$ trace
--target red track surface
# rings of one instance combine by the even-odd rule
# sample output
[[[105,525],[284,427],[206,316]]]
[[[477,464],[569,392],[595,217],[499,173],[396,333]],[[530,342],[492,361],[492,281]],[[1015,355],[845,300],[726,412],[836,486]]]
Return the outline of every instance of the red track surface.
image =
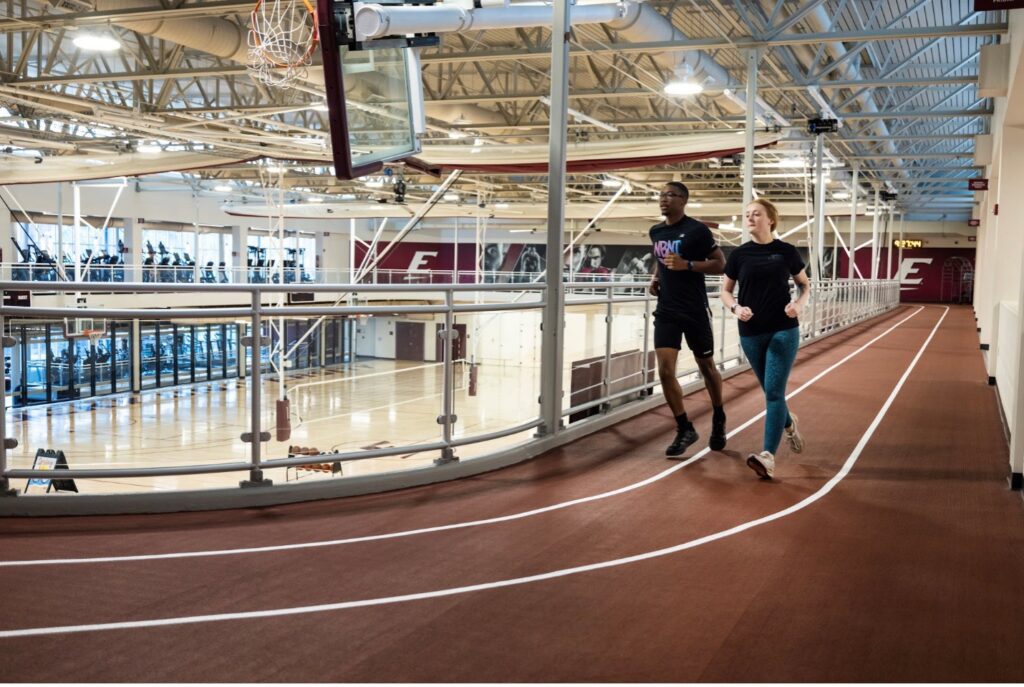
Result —
[[[436,598],[322,612],[153,627],[0,638],[2,677],[8,681],[1020,681],[1024,674],[1019,652],[1024,633],[1024,603],[1017,589],[1024,576],[1024,518],[1019,497],[1006,489],[1007,449],[968,309],[954,309],[946,317],[848,476],[819,500],[783,518],[696,548],[595,571]],[[635,555],[687,542],[785,509],[821,489],[842,467],[945,311],[930,306],[792,399],[808,448],[798,457],[781,448],[775,482],[759,482],[743,461],[760,443],[761,421],[732,437],[728,447],[647,486],[613,497],[511,521],[400,538],[307,549],[212,557],[52,566],[0,567],[0,631],[291,608],[430,591],[516,578]],[[671,468],[662,453],[673,432],[669,411],[662,409],[612,427],[525,464],[463,481],[365,497],[236,512],[0,521],[0,559],[7,561],[225,549],[380,534],[510,514],[622,487]],[[791,391],[914,311],[909,307],[802,350],[790,382]],[[726,381],[727,409],[733,427],[764,409],[752,373]],[[686,401],[704,438],[711,428],[703,391]]]

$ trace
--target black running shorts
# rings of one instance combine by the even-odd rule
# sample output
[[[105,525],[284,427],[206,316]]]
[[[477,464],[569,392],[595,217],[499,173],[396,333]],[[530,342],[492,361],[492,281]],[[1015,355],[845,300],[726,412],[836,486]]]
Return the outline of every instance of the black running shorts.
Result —
[[[683,338],[696,359],[701,359],[713,356],[714,350],[714,339],[712,329],[712,316],[710,310],[706,310],[703,317],[699,316],[694,317],[675,314],[668,315],[655,312],[654,335],[654,342],[655,348],[672,348],[680,350]]]

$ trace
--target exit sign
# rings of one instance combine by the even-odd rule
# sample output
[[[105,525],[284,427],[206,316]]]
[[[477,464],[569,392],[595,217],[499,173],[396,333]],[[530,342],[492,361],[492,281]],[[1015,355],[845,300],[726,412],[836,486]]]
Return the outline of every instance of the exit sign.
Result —
[[[916,239],[897,239],[893,241],[893,246],[896,248],[908,249],[923,248],[923,241]]]
[[[976,178],[974,179],[968,179],[968,188],[973,191],[981,191],[988,190],[988,178]]]

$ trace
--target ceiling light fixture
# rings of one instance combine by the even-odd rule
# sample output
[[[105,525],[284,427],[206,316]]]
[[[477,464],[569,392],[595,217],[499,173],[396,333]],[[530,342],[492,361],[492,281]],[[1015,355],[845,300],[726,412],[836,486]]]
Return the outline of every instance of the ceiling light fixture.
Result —
[[[509,203],[499,202],[493,206],[497,209],[508,209],[509,207]]]
[[[144,143],[136,146],[136,151],[140,153],[151,154],[158,153],[162,152],[162,148],[158,144],[152,143]]]
[[[703,85],[695,79],[692,67],[688,64],[684,64],[675,70],[675,77],[667,83],[664,88],[664,92],[668,95],[673,96],[690,96],[698,94],[703,91]]]
[[[120,41],[110,35],[94,34],[83,34],[74,38],[72,42],[77,48],[88,51],[112,52],[120,49],[122,45]]]
[[[664,91],[666,95],[680,97],[696,95],[703,91],[703,86],[692,80],[689,79],[685,80],[672,80],[665,85]]]
[[[213,191],[221,193],[229,193],[234,190],[231,185],[223,184],[218,185],[214,186]]]

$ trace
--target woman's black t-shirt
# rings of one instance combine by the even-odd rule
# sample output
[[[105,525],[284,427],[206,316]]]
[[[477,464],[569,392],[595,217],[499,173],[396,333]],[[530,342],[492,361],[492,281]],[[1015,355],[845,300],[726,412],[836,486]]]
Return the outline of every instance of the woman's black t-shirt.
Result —
[[[739,283],[739,304],[753,310],[753,316],[748,322],[738,321],[739,335],[751,336],[798,327],[798,318],[790,318],[785,312],[786,305],[791,301],[789,281],[791,276],[798,275],[805,265],[796,248],[790,244],[775,238],[771,243],[761,244],[751,241],[740,246],[732,251],[725,266],[725,275]]]

